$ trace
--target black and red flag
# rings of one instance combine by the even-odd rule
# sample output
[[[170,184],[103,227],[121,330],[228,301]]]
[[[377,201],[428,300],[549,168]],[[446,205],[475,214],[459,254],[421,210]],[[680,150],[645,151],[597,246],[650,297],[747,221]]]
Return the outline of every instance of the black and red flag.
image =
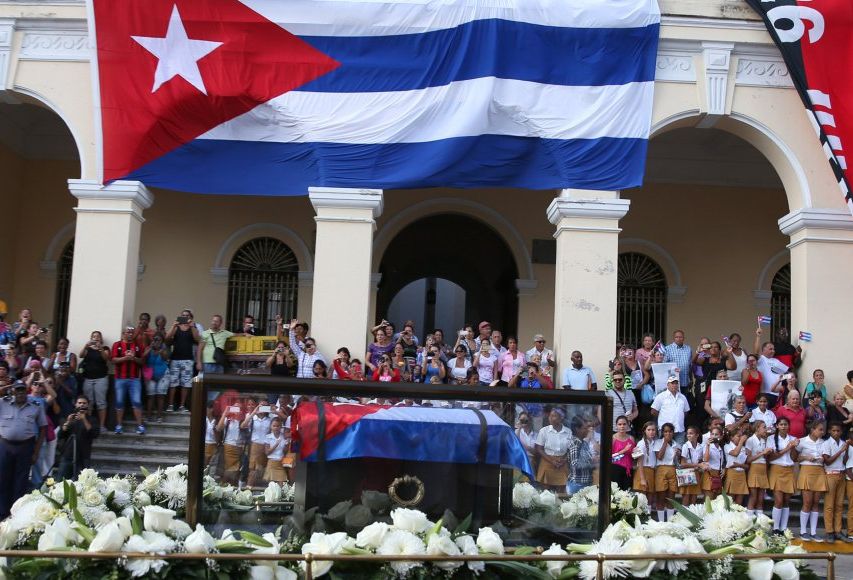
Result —
[[[810,115],[822,145],[849,208],[853,214],[853,198],[847,173],[846,149],[853,151],[853,0],[746,0],[761,15],[771,35],[780,49],[794,84]]]

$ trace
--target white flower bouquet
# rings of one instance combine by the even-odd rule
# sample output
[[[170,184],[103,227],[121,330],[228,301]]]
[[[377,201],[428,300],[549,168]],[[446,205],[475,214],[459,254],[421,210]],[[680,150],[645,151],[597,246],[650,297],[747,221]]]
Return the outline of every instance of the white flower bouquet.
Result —
[[[515,514],[544,524],[567,528],[594,529],[597,523],[599,499],[599,486],[587,486],[565,500],[561,500],[551,491],[539,491],[529,483],[522,482],[516,484],[513,489],[513,506]],[[610,523],[626,519],[632,520],[636,517],[643,521],[649,518],[649,505],[645,496],[631,491],[619,489],[616,484],[611,484]]]

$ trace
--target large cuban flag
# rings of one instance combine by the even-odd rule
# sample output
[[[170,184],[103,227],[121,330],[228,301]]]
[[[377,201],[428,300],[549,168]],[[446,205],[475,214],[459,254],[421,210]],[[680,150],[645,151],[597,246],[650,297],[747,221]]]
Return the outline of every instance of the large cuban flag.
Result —
[[[201,193],[305,195],[309,186],[392,188],[433,187],[488,187],[620,189],[641,185],[649,131],[660,15],[656,0],[93,0],[103,144],[103,180],[138,179],[148,185]]]
[[[511,466],[533,478],[532,468],[524,448],[512,429],[492,411],[482,411],[480,415],[470,409],[444,409],[440,408],[349,404],[351,403],[323,403],[322,432],[318,404],[312,402],[299,404],[292,417],[293,438],[299,445],[301,460],[312,462],[318,460],[318,450],[323,439],[325,459],[330,461],[365,457],[401,460],[472,464],[480,463]]]

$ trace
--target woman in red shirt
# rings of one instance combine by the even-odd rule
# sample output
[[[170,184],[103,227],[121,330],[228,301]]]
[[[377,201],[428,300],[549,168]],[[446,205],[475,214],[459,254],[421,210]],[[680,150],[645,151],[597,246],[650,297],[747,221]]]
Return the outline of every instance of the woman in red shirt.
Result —
[[[757,368],[757,355],[751,354],[747,356],[746,367],[741,374],[741,381],[743,388],[743,396],[745,397],[747,405],[751,408],[757,404],[757,398],[759,394],[762,383],[762,374]]]
[[[801,405],[801,400],[799,392],[795,390],[791,390],[788,394],[787,399],[787,404],[774,410],[778,419],[785,418],[789,420],[790,424],[789,431],[790,435],[799,439],[805,437],[807,433],[806,425],[807,423],[807,412]]]

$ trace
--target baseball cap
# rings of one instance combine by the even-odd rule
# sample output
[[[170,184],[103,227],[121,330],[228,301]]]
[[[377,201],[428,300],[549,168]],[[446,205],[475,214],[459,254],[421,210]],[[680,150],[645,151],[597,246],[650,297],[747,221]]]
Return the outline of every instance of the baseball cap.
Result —
[[[672,375],[674,376],[670,376],[667,380],[667,384],[674,382],[679,382],[679,378],[680,377]]]
[[[0,300],[0,315],[3,315],[8,313],[8,309],[6,301]]]
[[[11,385],[14,390],[26,390],[27,388],[26,384],[21,381],[17,381]]]
[[[481,330],[486,327],[491,327],[491,324],[487,321],[483,321],[479,323],[478,328],[479,329]]]

